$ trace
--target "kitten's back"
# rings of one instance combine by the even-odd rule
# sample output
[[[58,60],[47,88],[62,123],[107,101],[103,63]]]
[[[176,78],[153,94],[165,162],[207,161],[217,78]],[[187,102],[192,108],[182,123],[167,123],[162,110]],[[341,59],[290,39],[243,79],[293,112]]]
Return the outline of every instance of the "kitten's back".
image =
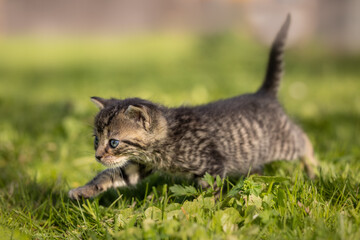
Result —
[[[178,138],[173,142],[178,142],[179,156],[184,155],[192,164],[203,164],[199,160],[202,153],[215,155],[214,161],[208,164],[222,164],[227,173],[236,172],[246,174],[251,167],[254,171],[264,164],[276,159],[291,160],[300,157],[304,151],[306,137],[300,128],[289,119],[283,110],[276,97],[283,72],[283,53],[290,22],[289,15],[278,33],[272,46],[264,82],[257,92],[253,94],[247,94],[195,107],[185,107],[174,109],[174,126],[184,126],[175,130]],[[187,141],[179,141],[185,137]]]
[[[207,105],[186,109],[187,108],[179,109],[181,117],[187,116],[188,122],[181,132],[190,139],[193,147],[198,147],[197,152],[201,152],[201,146],[211,145],[219,155],[218,159],[222,159],[228,163],[223,165],[227,168],[227,172],[236,172],[246,174],[250,167],[255,169],[264,164],[275,159],[289,160],[299,158],[303,144],[303,133],[286,115],[277,100],[269,96],[256,94],[248,94],[233,98],[219,101]],[[185,145],[179,149],[186,149]],[[189,153],[189,158],[194,157]],[[186,142],[180,141],[180,144]]]

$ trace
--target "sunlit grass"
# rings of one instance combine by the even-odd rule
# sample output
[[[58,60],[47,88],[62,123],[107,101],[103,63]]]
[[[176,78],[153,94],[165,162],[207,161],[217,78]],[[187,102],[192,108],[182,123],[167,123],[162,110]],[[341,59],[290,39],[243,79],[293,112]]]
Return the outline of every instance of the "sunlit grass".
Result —
[[[289,239],[356,239],[360,237],[359,191],[360,150],[360,98],[358,92],[360,88],[360,56],[338,56],[313,46],[288,51],[286,55],[286,74],[278,97],[289,113],[308,133],[314,144],[317,156],[321,162],[321,176],[313,181],[308,180],[298,163],[277,162],[266,167],[264,177],[243,178],[224,182],[225,190],[221,200],[215,202],[210,192],[192,188],[192,183],[187,180],[158,175],[150,177],[136,187],[111,191],[93,200],[76,202],[69,201],[66,195],[70,188],[82,185],[103,168],[93,158],[91,123],[97,110],[89,100],[89,96],[115,97],[122,98],[134,96],[145,98],[170,106],[185,104],[199,104],[255,90],[261,83],[267,58],[267,49],[241,36],[221,35],[200,38],[185,36],[147,36],[118,39],[61,39],[1,39],[0,47],[0,235],[13,239],[30,238],[120,238],[178,238]],[[179,188],[171,188],[176,184],[187,186],[188,192]]]

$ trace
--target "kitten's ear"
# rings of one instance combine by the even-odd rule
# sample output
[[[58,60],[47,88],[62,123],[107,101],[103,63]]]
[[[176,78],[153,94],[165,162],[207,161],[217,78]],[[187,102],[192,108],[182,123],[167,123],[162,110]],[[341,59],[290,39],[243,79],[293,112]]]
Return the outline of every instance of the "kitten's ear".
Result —
[[[91,100],[100,110],[104,108],[105,107],[108,100],[98,97],[91,97]]]
[[[129,118],[139,122],[142,123],[142,124],[145,129],[145,130],[149,130],[150,126],[150,120],[151,122],[150,116],[147,111],[145,107],[139,106],[129,105],[124,114],[129,117]]]

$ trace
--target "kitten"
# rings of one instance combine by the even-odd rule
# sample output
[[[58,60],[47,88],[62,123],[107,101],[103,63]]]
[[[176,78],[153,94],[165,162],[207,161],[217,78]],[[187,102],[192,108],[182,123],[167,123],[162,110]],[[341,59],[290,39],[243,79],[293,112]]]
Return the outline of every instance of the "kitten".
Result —
[[[283,70],[282,69],[283,62],[282,57],[286,38],[290,22],[289,15],[278,33],[272,46],[264,82],[258,91],[252,94],[247,94],[194,107],[187,107],[169,108],[138,98],[131,98],[122,100],[94,97],[90,99],[101,109],[95,118],[94,139],[95,155],[97,161],[110,168],[99,174],[84,186],[70,190],[69,195],[70,199],[88,198],[93,197],[111,188],[134,185],[155,170],[161,170],[172,173],[180,173],[190,175],[200,181],[205,173],[222,177],[235,174],[245,175],[250,171],[259,171],[264,164],[277,160],[287,160],[302,159],[310,177],[314,175],[312,168],[317,164],[310,141],[303,131],[288,118],[276,97]],[[199,184],[206,185],[203,181]]]

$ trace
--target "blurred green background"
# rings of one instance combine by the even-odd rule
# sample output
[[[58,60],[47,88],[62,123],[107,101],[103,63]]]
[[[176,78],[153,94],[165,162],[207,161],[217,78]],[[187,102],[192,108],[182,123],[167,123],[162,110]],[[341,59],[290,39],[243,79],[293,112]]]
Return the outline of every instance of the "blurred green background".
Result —
[[[0,166],[3,172],[1,186],[8,184],[11,179],[5,176],[16,174],[17,170],[44,181],[61,178],[66,179],[72,187],[78,186],[88,180],[100,167],[93,158],[92,139],[92,120],[98,109],[88,100],[92,96],[123,98],[130,97],[141,97],[169,106],[188,104],[194,105],[255,91],[262,81],[268,56],[268,47],[262,46],[245,35],[228,33],[198,37],[191,35],[149,35],[93,39],[79,38],[49,39],[23,38],[10,38],[0,40],[0,132]],[[360,88],[360,54],[347,55],[335,54],[330,49],[322,48],[314,43],[301,47],[289,49],[286,53],[286,73],[283,80],[279,97],[288,112],[310,135],[320,159],[327,162],[346,161],[355,162],[359,157],[360,96],[358,92]],[[341,173],[342,169],[336,168]]]

